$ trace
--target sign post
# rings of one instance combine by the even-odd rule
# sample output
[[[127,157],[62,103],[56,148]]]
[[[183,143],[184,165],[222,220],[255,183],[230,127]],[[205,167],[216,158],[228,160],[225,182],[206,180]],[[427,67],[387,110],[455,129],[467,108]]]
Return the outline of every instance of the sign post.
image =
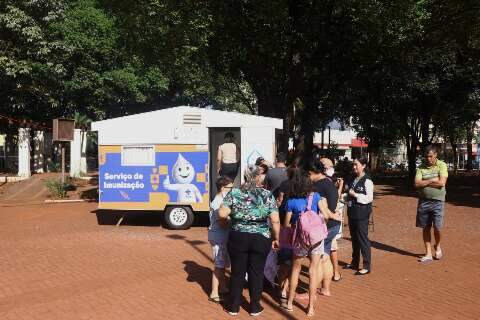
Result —
[[[63,142],[61,142],[61,171],[62,175],[61,176],[61,181],[63,185],[65,182],[65,147]]]
[[[75,125],[75,121],[71,119],[53,119],[53,141],[58,141],[61,145],[61,181],[63,185],[65,182],[65,146],[64,142],[68,142],[73,141]]]

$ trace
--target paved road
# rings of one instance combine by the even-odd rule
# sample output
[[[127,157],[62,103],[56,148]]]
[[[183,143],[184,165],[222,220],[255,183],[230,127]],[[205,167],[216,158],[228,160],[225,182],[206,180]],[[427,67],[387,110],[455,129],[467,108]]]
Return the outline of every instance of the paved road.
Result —
[[[160,217],[153,215],[127,218],[125,226],[104,225],[105,216],[98,217],[93,211],[96,205],[92,203],[45,205],[40,202],[27,204],[23,201],[0,201],[0,319],[116,319],[222,319],[227,317],[220,307],[207,301],[210,278],[210,253],[204,225],[186,231],[175,232],[160,228]],[[373,273],[366,277],[354,277],[351,272],[344,272],[344,279],[333,287],[333,298],[318,297],[317,319],[480,319],[480,275],[480,208],[474,203],[464,207],[453,201],[447,207],[444,248],[445,260],[427,265],[418,265],[416,256],[423,251],[418,230],[414,227],[416,199],[393,188],[383,187],[375,203],[375,231],[371,236],[374,245],[373,256]],[[294,314],[285,314],[278,308],[276,300],[265,292],[263,302],[266,309],[263,319],[303,319],[305,313],[297,306]],[[342,261],[347,261],[350,254],[349,241],[343,240],[340,256]],[[243,309],[239,318],[250,318]]]

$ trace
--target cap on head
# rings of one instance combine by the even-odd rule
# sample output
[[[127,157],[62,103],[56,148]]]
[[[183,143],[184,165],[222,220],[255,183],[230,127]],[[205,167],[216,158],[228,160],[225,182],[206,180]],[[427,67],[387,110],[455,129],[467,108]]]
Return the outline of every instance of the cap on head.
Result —
[[[320,161],[326,168],[330,168],[334,166],[333,162],[328,158],[321,158]]]
[[[320,161],[316,160],[317,161],[313,160],[315,161],[310,161],[310,162],[308,166],[308,171],[310,171],[318,174],[319,173],[324,174],[326,169],[324,164]]]

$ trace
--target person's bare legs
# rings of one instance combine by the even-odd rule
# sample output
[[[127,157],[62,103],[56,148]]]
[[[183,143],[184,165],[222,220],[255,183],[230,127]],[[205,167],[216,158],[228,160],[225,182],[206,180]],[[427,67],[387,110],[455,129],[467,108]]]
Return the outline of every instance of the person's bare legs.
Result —
[[[338,262],[338,255],[336,249],[335,251],[331,251],[331,255],[330,256],[333,267],[333,277],[335,280],[339,280],[341,276],[340,270]]]
[[[225,269],[215,267],[212,273],[212,289],[210,294],[210,298],[214,299],[219,297],[219,288],[224,291],[226,290]]]
[[[319,278],[322,281],[322,285],[321,294],[325,296],[331,296],[330,289],[331,280],[333,276],[333,268],[332,264],[328,255],[323,255],[319,264],[322,268],[323,272],[323,277]]]
[[[441,237],[441,233],[439,229],[434,228],[435,247],[436,252],[435,255],[437,258],[439,258],[442,256],[438,257],[437,256],[437,252],[438,253],[442,254],[441,246],[440,245]]]
[[[293,301],[295,297],[297,287],[300,273],[301,272],[302,262],[303,257],[294,256],[293,259],[292,270],[289,283],[290,288],[289,289],[289,294],[287,304],[287,309],[292,310],[293,308]]]
[[[423,228],[423,239],[425,246],[426,252],[425,257],[432,258],[431,238],[431,226],[428,226]]]
[[[322,269],[318,266],[322,263],[320,262],[321,258],[321,255],[311,255],[310,259],[309,274],[309,305],[308,309],[307,316],[311,317],[314,315],[315,309],[316,294],[319,281],[322,277]]]
[[[281,292],[281,296],[284,297],[288,297],[289,283],[289,279],[288,277],[283,281],[281,289],[282,290]]]
[[[290,268],[286,265],[281,265],[278,272],[278,277],[281,293],[281,298],[288,297],[289,279],[289,274]]]

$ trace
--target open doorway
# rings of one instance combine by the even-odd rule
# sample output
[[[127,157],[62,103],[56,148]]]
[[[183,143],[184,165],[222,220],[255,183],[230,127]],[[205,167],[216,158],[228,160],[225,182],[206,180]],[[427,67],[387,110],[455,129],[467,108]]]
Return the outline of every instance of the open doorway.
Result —
[[[217,163],[217,155],[219,146],[223,144],[225,139],[225,134],[229,132],[233,133],[234,137],[234,142],[237,146],[237,152],[240,152],[241,140],[241,133],[240,128],[228,127],[223,127],[219,128],[209,128],[209,136],[210,170],[210,197],[213,199],[217,191],[216,188],[215,183],[218,177],[219,177]],[[240,185],[240,171],[241,165],[239,162],[239,168],[234,183],[235,187]]]

